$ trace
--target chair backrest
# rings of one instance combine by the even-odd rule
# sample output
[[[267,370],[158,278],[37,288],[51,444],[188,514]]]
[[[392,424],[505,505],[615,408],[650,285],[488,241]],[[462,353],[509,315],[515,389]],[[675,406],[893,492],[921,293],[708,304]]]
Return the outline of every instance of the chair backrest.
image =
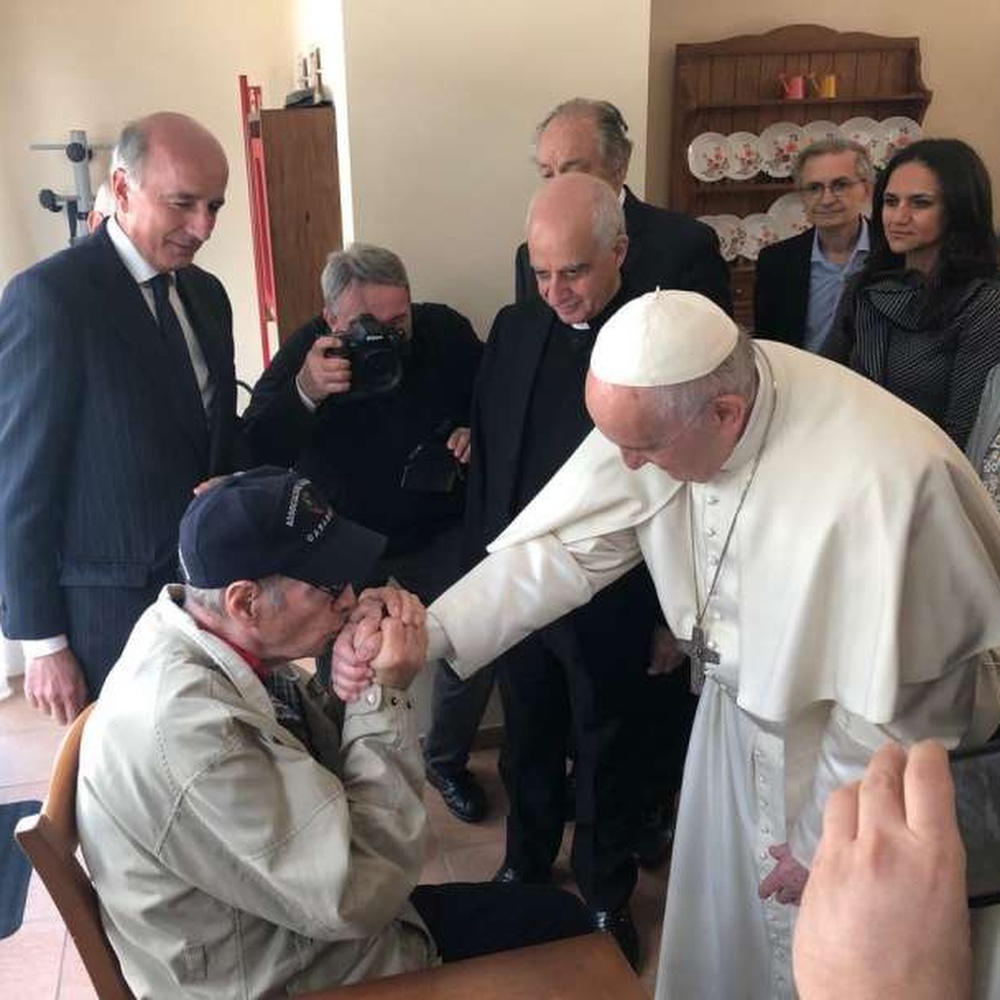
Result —
[[[57,907],[75,944],[100,1000],[136,1000],[122,976],[118,960],[103,929],[96,893],[88,876],[76,855],[79,840],[76,819],[76,789],[82,733],[94,704],[90,704],[74,721],[65,735],[56,757],[47,795],[40,814],[23,818],[16,826],[15,837],[36,870]]]

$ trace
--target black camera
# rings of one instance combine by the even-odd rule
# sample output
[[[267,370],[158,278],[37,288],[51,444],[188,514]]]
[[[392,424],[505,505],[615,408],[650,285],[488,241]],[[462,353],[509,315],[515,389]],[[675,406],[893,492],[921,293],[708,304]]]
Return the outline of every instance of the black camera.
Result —
[[[403,331],[379,322],[372,314],[362,314],[350,323],[346,331],[337,334],[340,340],[340,346],[328,348],[324,351],[324,357],[339,356],[347,358],[351,364],[351,383],[349,395],[355,398],[367,398],[390,392],[399,385],[403,372],[403,347],[406,338]]]

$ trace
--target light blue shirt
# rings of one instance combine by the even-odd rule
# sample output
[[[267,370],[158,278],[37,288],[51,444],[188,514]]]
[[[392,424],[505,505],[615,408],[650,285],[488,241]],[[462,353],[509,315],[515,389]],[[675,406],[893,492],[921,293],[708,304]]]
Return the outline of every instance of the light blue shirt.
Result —
[[[862,217],[859,236],[851,255],[844,263],[836,263],[827,260],[820,245],[818,229],[814,234],[810,268],[810,283],[805,335],[803,345],[806,350],[818,353],[828,335],[847,279],[861,269],[870,250],[868,221]]]

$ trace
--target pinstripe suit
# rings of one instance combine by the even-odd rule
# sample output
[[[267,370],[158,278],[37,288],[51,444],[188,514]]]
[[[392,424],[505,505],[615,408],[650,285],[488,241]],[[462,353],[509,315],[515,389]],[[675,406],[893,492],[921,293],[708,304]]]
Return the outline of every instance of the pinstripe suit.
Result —
[[[153,601],[160,586],[176,577],[176,538],[179,521],[196,482],[230,468],[235,422],[235,381],[230,306],[221,283],[194,265],[176,272],[178,290],[201,346],[215,390],[209,418],[191,408],[171,372],[170,356],[141,290],[126,269],[103,227],[92,237],[45,260],[12,279],[0,303],[0,451],[4,469],[0,481],[0,589],[3,631],[11,638],[42,638],[66,632],[94,697],[141,611]]]

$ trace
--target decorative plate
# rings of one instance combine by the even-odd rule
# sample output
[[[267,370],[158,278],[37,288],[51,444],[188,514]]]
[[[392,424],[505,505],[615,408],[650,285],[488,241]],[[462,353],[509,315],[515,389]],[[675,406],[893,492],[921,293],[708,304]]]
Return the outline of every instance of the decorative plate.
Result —
[[[756,260],[761,249],[781,239],[779,227],[774,218],[769,213],[755,213],[743,219],[742,227],[745,235],[742,250],[742,255],[750,260]]]
[[[761,133],[758,143],[763,168],[768,175],[781,178],[790,176],[796,156],[806,143],[803,131],[798,125],[788,122],[778,122],[768,127]]]
[[[788,192],[775,200],[768,209],[767,214],[771,216],[777,224],[781,239],[786,239],[799,234],[811,227],[800,195],[796,192]]]
[[[802,130],[806,138],[806,143],[808,144],[833,138],[839,138],[842,134],[841,127],[831,121],[819,120],[809,122],[802,126]]]
[[[884,165],[884,157],[886,145],[886,135],[880,124],[872,118],[863,116],[849,119],[841,125],[841,134],[846,138],[857,142],[866,148],[873,163],[877,167]]]
[[[886,163],[900,149],[921,138],[923,134],[921,126],[915,121],[905,116],[896,116],[883,120],[880,124],[886,143],[885,153]]]
[[[723,214],[714,217],[713,227],[719,238],[721,254],[726,261],[733,261],[741,254],[745,236],[741,219],[735,215]]]
[[[747,180],[757,175],[762,167],[757,135],[749,132],[736,132],[729,135],[727,140],[729,165],[726,171],[726,177],[738,181]]]
[[[696,136],[689,146],[687,153],[688,164],[692,174],[700,180],[708,182],[718,181],[724,177],[729,166],[727,139],[723,134],[712,132],[706,132]]]

